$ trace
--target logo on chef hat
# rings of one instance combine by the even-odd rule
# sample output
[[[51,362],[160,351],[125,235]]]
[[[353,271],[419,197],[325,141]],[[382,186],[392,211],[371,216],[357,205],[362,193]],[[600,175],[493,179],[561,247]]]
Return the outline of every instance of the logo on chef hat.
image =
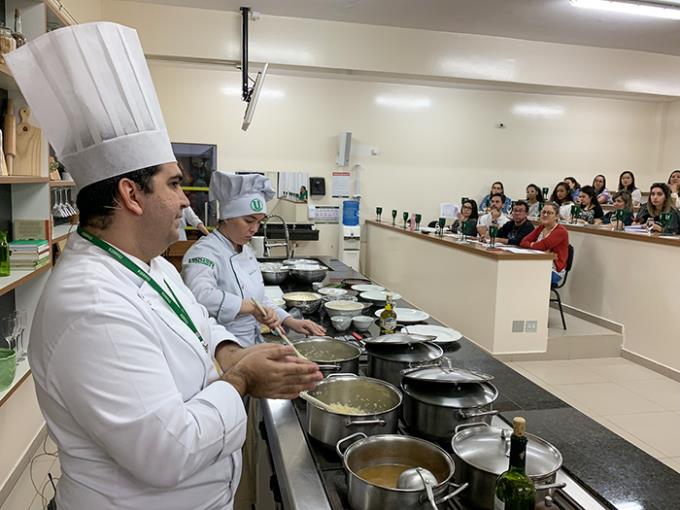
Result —
[[[261,212],[263,209],[263,203],[261,200],[256,198],[256,199],[251,200],[250,205],[251,210],[255,212]]]

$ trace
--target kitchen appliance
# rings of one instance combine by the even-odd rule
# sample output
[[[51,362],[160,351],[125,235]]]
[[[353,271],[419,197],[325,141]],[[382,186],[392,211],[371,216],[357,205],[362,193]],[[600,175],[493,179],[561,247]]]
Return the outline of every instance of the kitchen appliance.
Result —
[[[361,228],[359,222],[359,199],[353,199],[342,201],[341,215],[342,221],[339,231],[340,236],[339,243],[339,260],[356,271],[359,270],[361,235]]]

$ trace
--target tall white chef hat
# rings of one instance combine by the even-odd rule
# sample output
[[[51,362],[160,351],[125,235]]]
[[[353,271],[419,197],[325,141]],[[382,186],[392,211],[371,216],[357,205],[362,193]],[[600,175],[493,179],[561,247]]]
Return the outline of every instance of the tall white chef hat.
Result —
[[[108,21],[67,27],[48,33],[6,55],[5,59],[32,111],[55,151],[58,158],[73,176],[80,189],[92,183],[146,167],[175,161],[158,101],[140,42],[135,30]]]
[[[219,201],[219,219],[226,219],[245,216],[253,214],[267,214],[266,202],[272,199],[275,194],[269,179],[259,174],[236,175],[217,171],[212,174],[209,189],[209,199]]]

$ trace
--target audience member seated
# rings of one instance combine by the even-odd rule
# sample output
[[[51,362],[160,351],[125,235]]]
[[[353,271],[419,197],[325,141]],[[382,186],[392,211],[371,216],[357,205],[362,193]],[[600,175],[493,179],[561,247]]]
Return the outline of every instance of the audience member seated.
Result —
[[[462,233],[467,236],[477,236],[477,230],[478,210],[476,201],[470,199],[463,202],[460,214],[459,212],[458,217],[451,226],[451,231],[455,233]],[[463,227],[463,223],[465,223],[464,228]]]
[[[614,210],[605,213],[603,220],[603,224],[609,224],[616,223],[616,210],[624,210],[622,220],[623,226],[628,226],[632,225],[634,218],[633,211],[632,198],[630,193],[626,191],[618,191],[613,198],[613,204]]]
[[[507,214],[511,211],[512,202],[510,198],[505,196],[503,182],[493,182],[490,193],[484,197],[482,201],[479,206],[480,212],[489,212],[491,205],[491,197],[495,194],[502,194],[504,197],[504,203],[502,209],[503,212]]]
[[[593,180],[592,187],[594,188],[596,197],[598,203],[603,204],[607,204],[611,203],[611,196],[609,192],[606,187],[606,177],[601,174],[596,176]]]
[[[477,231],[481,237],[486,237],[488,231],[488,227],[493,223],[497,224],[499,228],[509,221],[508,217],[503,214],[502,210],[506,197],[500,193],[494,193],[490,199],[490,207],[489,212],[483,215],[478,219],[477,226]]]
[[[530,218],[538,218],[540,210],[540,204],[545,201],[542,191],[538,186],[532,183],[527,186],[526,191],[526,201],[529,207],[528,216]]]
[[[627,191],[631,194],[632,200],[634,207],[638,207],[640,205],[642,196],[640,190],[636,187],[634,174],[630,171],[625,171],[620,174],[618,186],[618,191]]]
[[[679,197],[680,189],[680,170],[674,170],[670,175],[668,179],[668,185],[670,189],[671,193],[672,202],[675,208],[680,208],[680,195]]]
[[[579,196],[580,212],[578,216],[577,221],[582,224],[593,224],[597,225],[602,223],[602,219],[604,215],[602,208],[598,202],[597,203],[596,192],[592,186],[583,186]]]
[[[559,212],[560,208],[558,204],[551,202],[545,204],[541,212],[540,225],[538,226],[519,243],[521,247],[539,250],[553,253],[557,256],[553,262],[553,268],[551,280],[553,285],[557,285],[563,278],[565,273],[568,256],[569,238],[567,229],[563,226],[559,224]]]
[[[549,201],[551,201],[558,205],[559,209],[559,219],[568,220],[571,218],[571,206],[574,204],[571,198],[571,194],[568,182],[559,182],[555,187]]]
[[[507,222],[499,229],[496,237],[496,241],[505,244],[515,245],[518,246],[523,238],[534,230],[533,224],[527,219],[529,208],[527,202],[521,200],[513,203],[512,212],[512,220]]]
[[[674,235],[680,233],[680,214],[676,208],[672,206],[670,187],[665,183],[653,183],[650,189],[650,194],[648,202],[641,207],[636,218],[636,223],[647,225],[652,232]],[[664,219],[661,215],[668,216],[664,227]]]
[[[565,177],[563,182],[565,182],[569,185],[571,200],[576,203],[579,197],[581,187],[577,180],[573,177]]]

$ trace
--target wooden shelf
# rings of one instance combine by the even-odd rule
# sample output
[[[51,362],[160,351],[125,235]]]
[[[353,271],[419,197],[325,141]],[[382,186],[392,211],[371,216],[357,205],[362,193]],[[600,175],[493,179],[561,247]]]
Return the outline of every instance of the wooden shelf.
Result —
[[[49,177],[26,176],[0,176],[0,184],[26,184],[49,183]]]
[[[4,404],[19,387],[31,374],[31,372],[28,361],[28,358],[25,359],[19,362],[16,367],[16,373],[13,381],[10,387],[0,393],[0,406]]]
[[[15,270],[11,272],[10,276],[6,277],[0,277],[0,296],[5,294],[25,284],[41,274],[47,271],[53,266],[50,262],[44,266],[36,270],[29,271],[27,270]]]
[[[62,188],[75,187],[75,182],[73,181],[50,181],[49,184],[51,188]]]
[[[52,232],[51,244],[55,244],[64,240],[68,238],[70,234],[76,231],[77,225],[69,224],[62,224],[53,227]]]

